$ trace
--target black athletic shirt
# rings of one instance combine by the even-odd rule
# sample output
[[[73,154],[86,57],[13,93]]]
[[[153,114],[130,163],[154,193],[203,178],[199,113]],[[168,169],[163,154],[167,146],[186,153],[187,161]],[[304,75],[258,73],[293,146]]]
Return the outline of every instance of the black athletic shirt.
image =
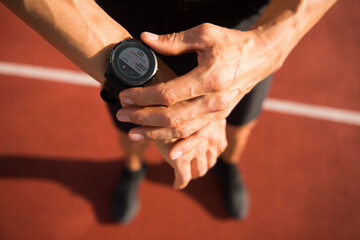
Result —
[[[151,31],[160,34],[165,34],[188,29],[202,23],[207,22],[222,26],[231,28],[244,19],[255,14],[264,6],[268,4],[269,0],[116,0],[97,0],[98,4],[114,19],[127,29],[133,36],[138,37],[142,31]]]

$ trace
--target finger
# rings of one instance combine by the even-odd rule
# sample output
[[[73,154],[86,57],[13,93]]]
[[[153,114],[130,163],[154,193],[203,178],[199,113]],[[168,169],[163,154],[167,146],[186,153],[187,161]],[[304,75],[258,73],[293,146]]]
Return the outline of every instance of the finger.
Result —
[[[191,171],[190,164],[189,160],[185,157],[176,160],[174,165],[175,177],[174,183],[173,186],[176,189],[182,189],[186,187],[190,181],[191,179]]]
[[[204,108],[200,106],[202,101],[198,100],[196,101],[188,101],[182,102],[172,106],[167,107],[163,106],[145,107],[131,107],[121,108],[117,113],[117,117],[119,121],[126,122],[131,122],[139,125],[146,126],[176,127],[182,123],[188,120],[199,117],[199,115],[203,114],[205,110],[199,110]]]
[[[207,154],[206,152],[207,159],[208,169],[211,169],[215,164],[218,156],[215,154],[215,150],[213,149],[208,149]]]
[[[165,83],[161,83],[154,85],[144,87],[130,88],[122,91],[119,96],[121,103],[125,105],[130,104],[141,106],[162,105],[169,106],[181,101],[197,97],[213,91],[212,82],[207,80],[209,77],[204,74],[200,67],[198,67],[186,74],[173,79]]]
[[[170,67],[165,64],[161,59],[158,59],[158,68],[159,70],[151,81],[146,84],[147,86],[151,86],[169,81],[172,79],[176,78],[177,76]],[[129,98],[123,97],[121,103],[121,104],[124,108],[127,107],[134,105],[134,102]],[[119,93],[119,97],[120,99],[120,95]]]
[[[177,55],[188,52],[195,51],[200,49],[199,32],[201,27],[195,27],[188,30],[169,34],[163,35],[157,35],[153,33],[147,32],[143,32],[141,35],[141,40],[157,52],[164,55]]]
[[[228,143],[226,135],[226,119],[224,119],[220,121],[220,126],[221,130],[224,134],[220,135],[222,136],[220,141],[217,141],[217,153],[215,154],[217,158],[221,153],[223,153],[224,152],[228,145]]]
[[[130,107],[123,108],[118,111],[118,121],[129,121],[144,126],[151,126],[174,127],[185,121],[193,119],[210,113],[226,111],[229,112],[233,107],[233,103],[236,102],[240,93],[239,89],[229,90],[223,90],[225,91],[216,92],[178,103],[167,107],[163,106],[149,107],[148,108]],[[218,119],[215,115],[202,116],[205,117],[214,117]]]
[[[177,142],[170,150],[169,155],[170,159],[177,159],[173,157],[179,156],[179,153],[183,154],[187,154],[195,148],[196,148],[204,141],[209,137],[209,131],[214,130],[209,127],[209,124],[208,124],[195,133],[188,137],[184,139]]]
[[[213,150],[212,154],[217,158],[220,154],[224,152],[228,144],[226,136],[226,120],[224,119],[220,121],[219,120],[217,127],[219,131],[215,134],[211,135],[207,138],[208,142],[208,144],[212,146],[211,150]]]
[[[171,160],[168,156],[169,154],[169,150],[174,143],[176,143],[177,140],[175,138],[174,140],[164,141],[153,141],[154,144],[161,154],[172,168],[173,168],[177,167],[175,165],[176,161]]]
[[[217,146],[217,150],[218,154],[219,155],[224,152],[228,145],[228,141],[227,140],[226,137],[222,138],[221,142],[220,140]]]
[[[196,179],[198,177],[197,173],[197,169],[196,158],[195,158],[193,159],[192,159],[190,164],[191,170],[191,175],[192,179]]]
[[[214,76],[207,70],[199,66],[190,72],[182,76],[173,79],[167,82],[145,87],[131,88],[122,91],[119,96],[121,103],[125,106],[130,104],[134,104],[140,106],[146,106],[159,105],[170,106],[182,101],[195,98],[209,93],[221,91],[227,89],[228,86],[224,83],[219,83],[221,77]],[[240,95],[240,89],[233,89],[234,94]]]
[[[205,175],[208,169],[208,164],[206,155],[198,158],[196,158],[192,161],[196,167],[195,172],[192,171],[192,177],[193,179],[201,177]]]
[[[144,127],[138,127],[134,128],[129,131],[129,138],[134,141],[147,140],[161,140],[180,139],[187,138],[207,124],[208,124],[209,120],[207,119],[198,118],[198,119],[189,120],[179,126],[175,128],[153,127],[146,126]]]
[[[171,108],[167,108],[163,106],[158,106],[156,107],[133,107],[121,108],[117,113],[117,119],[122,122],[129,122],[140,125],[145,126],[171,127],[175,127],[185,120],[182,115],[177,114],[177,112],[172,110]]]
[[[197,148],[173,161],[174,165],[175,175],[174,187],[177,189],[181,189],[187,186],[191,179],[199,177],[204,175],[207,171],[207,167],[206,152],[207,144],[203,141]]]
[[[208,169],[207,165],[207,154],[206,156],[207,151],[210,146],[209,146],[207,141],[204,141],[201,143],[192,151],[188,155],[192,156],[191,161],[191,171],[192,177],[193,179],[201,177],[205,175]]]
[[[226,136],[225,132],[226,120],[224,119],[220,121],[215,121],[205,124],[196,132],[190,136],[183,139],[174,144],[169,152],[170,159],[172,155],[173,155],[178,152],[181,152],[185,154],[191,151],[195,148],[205,140],[209,140],[212,145],[216,146],[218,145],[224,148],[227,146]],[[223,138],[219,141],[219,137]],[[198,119],[193,120],[198,122]]]

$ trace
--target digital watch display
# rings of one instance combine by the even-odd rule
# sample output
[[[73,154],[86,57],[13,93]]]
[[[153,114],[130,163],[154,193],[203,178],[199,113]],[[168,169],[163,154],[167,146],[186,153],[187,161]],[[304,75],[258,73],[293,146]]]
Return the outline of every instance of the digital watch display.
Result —
[[[101,92],[101,97],[108,102],[119,102],[119,92],[127,88],[143,86],[153,78],[157,71],[157,67],[158,67],[156,55],[152,50],[139,40],[129,39],[130,40],[125,40],[116,45],[111,52],[108,58],[108,67],[105,74],[106,80],[103,86],[103,90]]]
[[[134,79],[138,79],[142,76],[144,76],[149,68],[149,60],[146,54],[141,49],[133,47],[130,47],[125,49],[119,54],[119,58],[117,60],[117,66],[122,73],[124,74],[128,77]]]

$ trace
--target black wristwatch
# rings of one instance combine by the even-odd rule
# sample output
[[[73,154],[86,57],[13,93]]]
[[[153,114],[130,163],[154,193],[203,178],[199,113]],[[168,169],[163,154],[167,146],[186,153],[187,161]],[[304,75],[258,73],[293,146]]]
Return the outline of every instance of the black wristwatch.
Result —
[[[150,81],[153,79],[157,71],[158,65],[155,53],[147,46],[139,40],[129,39],[120,42],[114,47],[108,57],[108,67],[105,74],[106,80],[101,91],[101,96],[104,101],[112,103],[119,102],[119,94],[122,90],[133,87],[145,86]]]

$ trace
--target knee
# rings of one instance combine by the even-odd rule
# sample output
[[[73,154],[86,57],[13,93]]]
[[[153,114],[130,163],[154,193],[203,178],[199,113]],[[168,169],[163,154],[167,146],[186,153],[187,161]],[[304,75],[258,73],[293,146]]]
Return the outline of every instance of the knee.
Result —
[[[247,139],[249,136],[254,127],[257,125],[257,119],[256,119],[246,124],[241,126],[237,126],[231,125],[228,124],[226,128],[227,136],[228,139]]]

